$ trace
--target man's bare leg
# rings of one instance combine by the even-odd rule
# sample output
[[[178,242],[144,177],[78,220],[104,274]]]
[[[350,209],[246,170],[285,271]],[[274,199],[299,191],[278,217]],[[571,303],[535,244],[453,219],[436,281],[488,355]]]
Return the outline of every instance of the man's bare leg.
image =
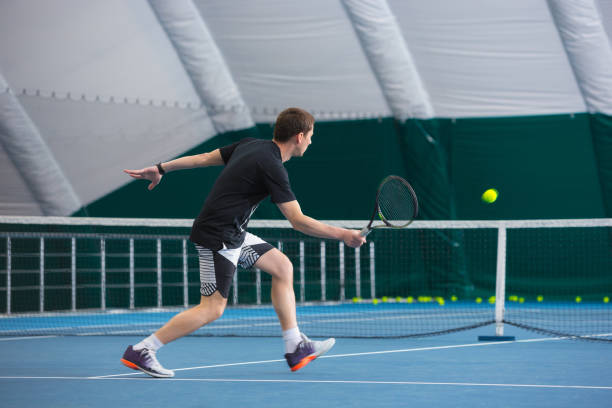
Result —
[[[201,300],[200,304],[176,315],[154,334],[164,344],[168,343],[184,336],[217,319],[222,315],[228,300],[223,298],[219,292],[215,291],[212,296],[201,296]]]
[[[297,324],[295,295],[293,287],[293,268],[291,262],[283,253],[276,249],[272,249],[261,256],[254,265],[272,275],[272,301],[283,331],[286,351],[285,357],[291,370],[296,371],[303,367],[316,358],[329,350],[335,343],[335,339],[331,338],[324,341],[312,341],[300,332]]]
[[[281,327],[283,331],[297,327],[296,310],[295,295],[293,287],[293,267],[291,261],[282,252],[277,249],[271,249],[259,258],[254,266],[270,274],[272,278],[272,285],[271,294],[272,302],[280,322]]]
[[[125,365],[130,368],[141,371],[154,377],[166,378],[174,376],[174,372],[163,367],[156,358],[156,353],[159,348],[172,341],[182,337],[215,320],[221,316],[227,303],[227,299],[223,298],[217,290],[213,295],[206,297],[202,295],[200,304],[190,309],[184,311],[175,316],[160,329],[155,333],[133,346],[129,346],[125,352],[121,361]]]

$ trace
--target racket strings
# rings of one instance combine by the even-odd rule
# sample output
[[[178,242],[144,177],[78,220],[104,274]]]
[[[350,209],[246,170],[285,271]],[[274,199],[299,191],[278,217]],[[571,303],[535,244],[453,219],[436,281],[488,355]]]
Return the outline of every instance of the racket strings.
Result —
[[[412,189],[402,181],[397,179],[390,179],[382,185],[378,199],[378,203],[379,215],[390,224],[394,226],[400,226],[409,222],[416,216],[417,209]]]

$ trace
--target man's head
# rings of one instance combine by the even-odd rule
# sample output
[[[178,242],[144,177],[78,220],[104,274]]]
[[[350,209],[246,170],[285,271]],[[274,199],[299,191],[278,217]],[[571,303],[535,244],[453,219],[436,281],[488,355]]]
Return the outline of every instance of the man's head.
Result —
[[[302,156],[311,142],[314,126],[314,117],[308,112],[299,108],[287,108],[278,115],[274,128],[273,139],[278,144],[292,144],[291,156]]]
[[[309,131],[313,129],[314,123],[314,117],[308,112],[299,108],[288,108],[281,112],[278,116],[275,124],[273,138],[278,142],[283,143],[289,141],[294,136],[300,133],[306,134]]]

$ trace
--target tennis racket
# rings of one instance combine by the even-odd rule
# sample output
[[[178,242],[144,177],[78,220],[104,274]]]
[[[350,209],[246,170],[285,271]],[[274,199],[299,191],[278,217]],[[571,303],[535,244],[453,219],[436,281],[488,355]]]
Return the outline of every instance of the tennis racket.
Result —
[[[418,214],[418,200],[413,188],[406,180],[398,176],[390,175],[381,182],[378,188],[374,210],[368,225],[361,230],[360,234],[365,237],[372,229],[383,228],[403,228],[408,226]],[[372,225],[377,216],[384,224]]]

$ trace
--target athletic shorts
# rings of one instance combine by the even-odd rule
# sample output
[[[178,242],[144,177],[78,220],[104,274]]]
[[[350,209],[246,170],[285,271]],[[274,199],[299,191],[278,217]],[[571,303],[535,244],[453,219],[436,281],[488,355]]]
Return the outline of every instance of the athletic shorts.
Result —
[[[263,254],[274,248],[273,246],[254,235],[247,232],[245,239],[241,247],[232,249],[224,249],[217,251],[208,249],[196,244],[195,245],[199,255],[200,279],[201,286],[200,293],[204,296],[211,296],[217,289],[223,297],[227,299],[232,282],[233,276],[238,265],[242,268],[247,269],[251,268]]]

